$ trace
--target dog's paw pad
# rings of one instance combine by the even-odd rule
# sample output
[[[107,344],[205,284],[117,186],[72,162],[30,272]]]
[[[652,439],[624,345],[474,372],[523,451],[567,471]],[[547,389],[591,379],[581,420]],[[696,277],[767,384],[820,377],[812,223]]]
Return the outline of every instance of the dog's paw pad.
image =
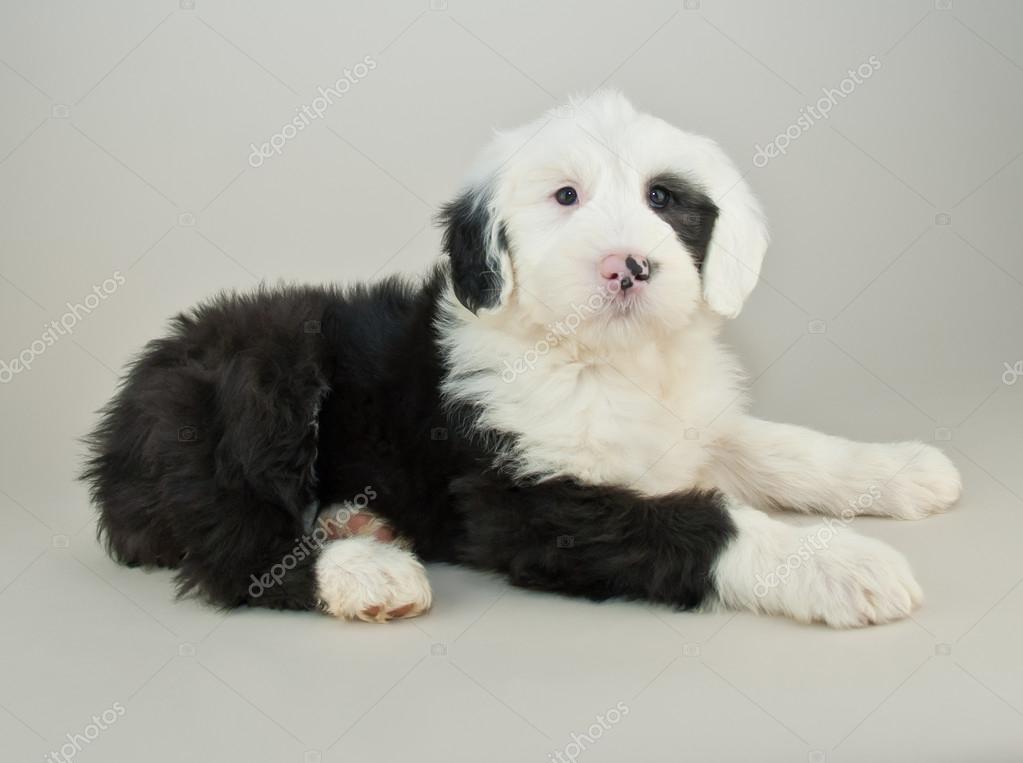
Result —
[[[332,507],[321,514],[318,520],[320,526],[324,531],[329,539],[337,540],[360,536],[371,536],[384,543],[394,542],[397,538],[394,530],[381,518],[369,512],[353,510],[345,505],[341,505],[336,507]]]
[[[378,605],[374,605],[367,608],[358,613],[357,618],[366,622],[382,623],[394,619],[405,619],[415,617],[423,613],[424,609],[421,605],[414,603],[408,603],[393,609],[388,609],[384,606]]]

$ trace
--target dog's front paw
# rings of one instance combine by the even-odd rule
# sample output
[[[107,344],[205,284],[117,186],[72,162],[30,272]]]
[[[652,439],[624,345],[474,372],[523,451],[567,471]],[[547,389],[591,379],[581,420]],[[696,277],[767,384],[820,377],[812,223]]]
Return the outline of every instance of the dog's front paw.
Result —
[[[793,598],[788,602],[796,619],[823,623],[836,628],[860,627],[903,619],[922,603],[923,595],[904,556],[882,542],[844,530],[838,530],[831,544],[813,557],[803,573],[793,584]]]
[[[423,564],[410,552],[397,546],[381,542],[372,536],[357,536],[333,542],[326,546],[316,564],[316,574],[319,598],[325,611],[334,616],[371,622],[385,622],[391,619],[415,617],[429,609],[433,597]]]
[[[714,574],[718,596],[727,606],[790,617],[803,622],[820,622],[836,628],[858,627],[889,622],[907,617],[922,601],[922,593],[905,558],[885,543],[856,534],[836,521],[805,527],[788,526],[749,508],[730,512],[738,533],[718,560]]]
[[[879,460],[885,463],[879,475],[878,498],[870,513],[903,519],[919,519],[945,510],[958,500],[962,491],[962,482],[959,472],[950,459],[940,449],[918,442],[909,442],[876,447],[885,449]]]

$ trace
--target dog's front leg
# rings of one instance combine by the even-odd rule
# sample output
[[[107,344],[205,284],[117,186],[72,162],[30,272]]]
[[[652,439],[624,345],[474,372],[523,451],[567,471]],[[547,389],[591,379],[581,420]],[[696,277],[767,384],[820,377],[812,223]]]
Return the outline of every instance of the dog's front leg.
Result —
[[[804,622],[823,622],[835,627],[852,627],[900,619],[908,615],[923,597],[906,560],[889,546],[828,522],[816,527],[792,527],[716,492],[680,492],[651,498],[620,487],[586,485],[564,478],[520,486],[486,476],[457,481],[453,488],[454,510],[461,516],[462,534],[456,545],[458,562],[504,573],[514,585],[601,600],[614,597],[648,600],[686,609],[718,601],[731,608],[788,616]]]
[[[500,477],[482,475],[458,480],[452,486],[453,508],[461,520],[462,536],[456,545],[456,562],[503,573],[514,585],[600,600],[614,597],[648,600],[684,609],[694,608],[715,595],[712,571],[715,563],[736,533],[723,496],[713,492],[687,492],[651,498],[623,488],[582,484],[567,477],[522,485]]]
[[[757,507],[786,509],[848,517],[863,514],[910,519],[918,519],[946,509],[957,500],[961,492],[961,477],[950,460],[938,449],[916,441],[889,444],[856,442],[823,434],[803,427],[769,422],[749,417],[742,417],[720,435],[713,446],[713,457],[706,479],[708,484]]]

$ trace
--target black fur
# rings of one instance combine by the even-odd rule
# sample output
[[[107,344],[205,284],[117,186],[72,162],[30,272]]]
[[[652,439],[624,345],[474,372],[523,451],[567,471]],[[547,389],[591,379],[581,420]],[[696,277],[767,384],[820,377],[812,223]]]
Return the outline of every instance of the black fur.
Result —
[[[625,488],[587,486],[568,479],[556,479],[520,486],[490,475],[458,479],[453,486],[456,508],[463,518],[465,538],[458,548],[460,561],[473,566],[505,573],[514,585],[601,600],[613,597],[647,600],[687,609],[699,605],[713,584],[708,574],[719,551],[735,533],[720,494],[693,492],[646,498]]]
[[[503,283],[500,267],[500,252],[509,250],[507,229],[503,223],[498,223],[496,239],[491,242],[489,232],[494,224],[489,209],[489,195],[484,191],[471,190],[464,193],[443,208],[437,221],[444,226],[443,249],[450,259],[452,284],[456,296],[462,304],[475,314],[482,308],[491,308],[498,304]]]
[[[710,198],[696,186],[685,178],[673,173],[663,173],[651,180],[650,187],[661,186],[671,193],[671,199],[667,205],[660,208],[652,207],[653,211],[671,226],[680,242],[689,249],[698,268],[702,270],[715,223],[719,210]]]
[[[621,596],[692,608],[713,591],[710,567],[735,530],[714,494],[681,494],[647,499],[627,489],[585,486],[564,479],[517,485],[501,472],[498,458],[508,438],[477,429],[475,411],[444,405],[439,388],[445,371],[434,320],[449,271],[440,267],[419,287],[395,279],[346,291],[329,288],[287,288],[221,296],[174,319],[168,336],[150,343],[133,365],[90,440],[91,454],[84,476],[100,509],[99,531],[112,557],[125,564],[176,568],[181,593],[195,590],[217,605],[310,609],[318,605],[314,567],[319,549],[306,538],[318,507],[350,500],[370,487],[376,496],[370,508],[408,538],[421,558],[459,563],[504,572],[514,584],[594,598]],[[448,244],[458,296],[479,307],[487,304],[468,263],[455,264],[476,236],[470,206],[449,210]],[[278,585],[254,589],[252,584],[289,554],[295,563]]]

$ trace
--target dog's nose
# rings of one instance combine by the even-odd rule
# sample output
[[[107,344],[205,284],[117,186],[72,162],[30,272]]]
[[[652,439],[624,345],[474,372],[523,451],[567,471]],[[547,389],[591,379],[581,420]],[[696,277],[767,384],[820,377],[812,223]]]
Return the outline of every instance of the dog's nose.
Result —
[[[650,264],[645,257],[638,255],[611,254],[604,257],[599,266],[599,272],[602,277],[609,282],[617,282],[621,289],[625,290],[633,287],[635,283],[647,281],[650,276]]]

